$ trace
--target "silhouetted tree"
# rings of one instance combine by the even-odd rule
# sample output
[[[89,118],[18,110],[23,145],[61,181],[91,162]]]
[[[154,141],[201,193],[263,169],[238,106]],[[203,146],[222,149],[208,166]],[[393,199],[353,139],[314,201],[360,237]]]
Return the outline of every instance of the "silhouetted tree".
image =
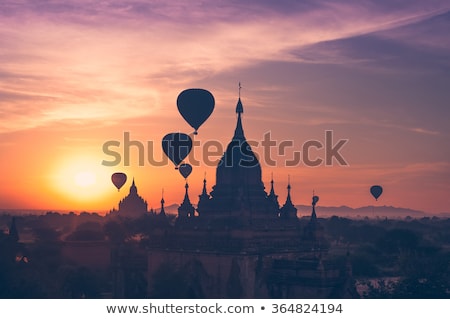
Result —
[[[419,238],[417,234],[411,230],[403,229],[394,229],[387,232],[383,237],[378,240],[377,245],[382,251],[389,253],[398,253],[407,251],[411,251],[417,248],[419,242]]]
[[[103,229],[104,233],[110,242],[115,243],[119,243],[124,242],[127,237],[128,239],[128,232],[126,227],[123,223],[115,221],[109,221],[104,224]]]
[[[86,222],[79,225],[74,232],[67,236],[66,240],[73,241],[100,241],[105,239],[105,238],[102,227],[99,223],[95,222]]]
[[[33,228],[33,233],[37,242],[54,242],[59,240],[61,234],[57,231],[54,229],[46,227],[42,227],[34,229]]]

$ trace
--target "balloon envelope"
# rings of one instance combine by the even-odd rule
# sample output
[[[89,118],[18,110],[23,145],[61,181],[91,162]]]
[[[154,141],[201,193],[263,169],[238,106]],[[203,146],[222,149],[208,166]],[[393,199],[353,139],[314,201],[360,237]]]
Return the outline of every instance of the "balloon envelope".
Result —
[[[177,168],[180,163],[184,160],[190,152],[192,148],[192,140],[189,135],[182,133],[170,133],[163,137],[162,144],[162,148],[167,157],[175,164]]]
[[[193,88],[182,91],[178,96],[177,101],[177,106],[179,111],[182,116],[195,130],[194,134],[197,134],[198,129],[210,116],[214,109],[215,101],[213,95],[209,91],[202,89],[197,88]]]
[[[370,188],[370,192],[375,199],[377,200],[382,193],[383,191],[382,187],[378,185],[375,185]]]
[[[184,163],[179,166],[179,171],[180,173],[185,179],[191,174],[192,170],[192,166],[189,164]]]
[[[127,179],[127,177],[125,173],[119,172],[115,172],[117,173],[112,174],[111,179],[113,183],[116,187],[119,190],[125,183]]]
[[[319,196],[315,195],[317,196],[313,196],[313,199],[312,204],[314,205],[318,202],[319,198]]]

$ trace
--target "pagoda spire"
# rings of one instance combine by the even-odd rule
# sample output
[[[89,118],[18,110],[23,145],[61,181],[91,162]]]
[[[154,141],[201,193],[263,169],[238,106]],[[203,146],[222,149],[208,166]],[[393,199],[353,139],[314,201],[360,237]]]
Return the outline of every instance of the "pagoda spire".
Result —
[[[240,96],[241,88],[241,84],[239,81],[239,96],[238,101],[236,107],[237,118],[237,122],[235,132],[233,139],[239,139],[237,140],[245,139],[242,123],[241,115],[244,111],[243,112],[243,107]]]
[[[240,80],[238,84],[239,94],[239,100],[240,98],[241,90],[242,88]]]
[[[239,82],[239,86],[238,101],[236,108],[236,113],[238,114],[243,113],[243,106],[241,100],[241,88],[242,90],[241,82]]]
[[[289,205],[293,205],[292,203],[290,191],[291,191],[290,179],[290,175],[288,175],[288,180],[287,191],[288,189],[286,203],[291,204]]]
[[[279,204],[278,199],[278,195],[275,194],[274,187],[273,172],[271,175],[271,179],[270,184],[271,182],[271,188],[268,197],[267,197],[269,201],[271,206],[271,210],[278,216],[280,207]]]
[[[189,186],[187,182],[186,181],[185,188],[185,195],[182,204],[179,206],[178,211],[178,216],[181,217],[193,217],[194,215],[195,209],[191,203],[189,198],[188,191]]]
[[[136,187],[134,178],[133,176],[132,185],[130,187],[130,194],[137,194],[137,187]]]
[[[203,184],[202,194],[199,196],[208,196],[206,188],[206,172],[204,177]]]
[[[291,176],[288,176],[287,195],[285,204],[283,206],[280,211],[280,216],[284,218],[298,217],[297,216],[297,209],[292,202],[291,197],[290,190],[291,192],[290,177]]]
[[[271,184],[271,188],[269,196],[275,196],[274,187],[273,173],[271,173],[271,182],[270,182]]]
[[[162,189],[162,197],[160,203],[161,201],[161,208],[159,216],[160,214],[160,216],[164,216],[166,215],[164,207],[165,202],[164,197],[164,189]]]
[[[186,181],[185,188],[185,194],[184,201],[186,201],[190,203],[188,192],[188,190],[189,186],[187,182]]]
[[[208,205],[210,199],[210,195],[207,193],[206,182],[206,171],[204,176],[202,193],[199,196],[199,200],[197,206],[197,211],[199,214],[200,215]]]

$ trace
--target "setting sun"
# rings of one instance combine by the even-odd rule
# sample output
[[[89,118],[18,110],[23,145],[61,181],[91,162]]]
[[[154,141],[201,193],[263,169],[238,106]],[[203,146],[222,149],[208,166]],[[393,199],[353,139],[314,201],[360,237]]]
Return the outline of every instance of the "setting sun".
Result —
[[[92,185],[96,183],[96,175],[93,173],[88,171],[84,171],[76,174],[74,178],[77,185],[81,187],[87,187]]]
[[[110,179],[110,173],[108,169],[100,164],[100,160],[93,156],[81,156],[73,158],[69,158],[62,160],[52,174],[51,186],[57,193],[61,195],[66,202],[81,202],[93,205],[97,203],[114,191]]]

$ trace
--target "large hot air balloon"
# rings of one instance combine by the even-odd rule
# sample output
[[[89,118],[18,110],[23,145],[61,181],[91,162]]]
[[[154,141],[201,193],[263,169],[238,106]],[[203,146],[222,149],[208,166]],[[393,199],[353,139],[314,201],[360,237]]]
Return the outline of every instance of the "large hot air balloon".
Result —
[[[194,134],[196,135],[199,128],[210,116],[214,109],[215,101],[213,95],[208,91],[203,89],[195,88],[187,89],[183,91],[178,95],[177,102],[177,106],[179,111],[183,118],[187,121],[189,125],[195,129]]]
[[[383,190],[381,186],[377,185],[373,185],[370,189],[370,192],[375,199],[378,200],[379,196],[382,194]]]
[[[185,159],[190,152],[192,148],[192,139],[187,134],[181,133],[170,133],[163,137],[162,144],[162,148],[164,152],[171,161],[175,164],[177,170],[178,169],[178,165]]]
[[[122,186],[126,183],[127,177],[125,173],[119,172],[115,172],[117,173],[112,174],[111,178],[112,182],[116,187],[118,190],[119,191]]]
[[[192,166],[189,164],[184,163],[179,166],[179,171],[180,173],[185,179],[191,174],[192,170]]]

